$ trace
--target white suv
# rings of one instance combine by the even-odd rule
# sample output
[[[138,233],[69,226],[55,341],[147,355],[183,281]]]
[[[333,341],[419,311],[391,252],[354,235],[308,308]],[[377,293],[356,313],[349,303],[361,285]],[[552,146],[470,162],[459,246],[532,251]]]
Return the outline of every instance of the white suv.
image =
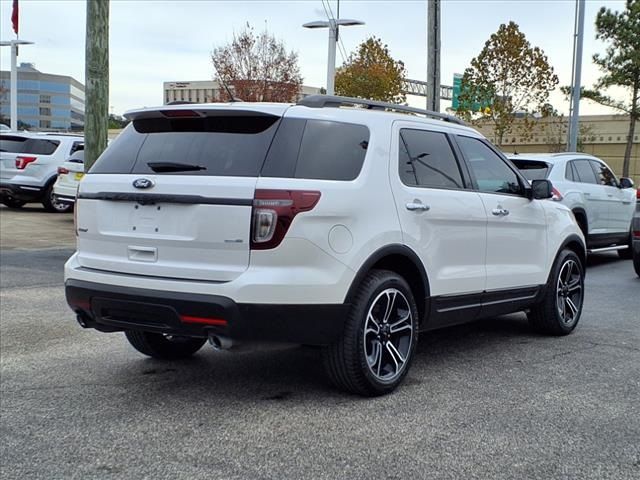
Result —
[[[327,372],[337,386],[366,396],[390,392],[404,379],[414,355],[419,332],[526,309],[533,326],[547,334],[568,335],[577,325],[583,306],[585,243],[571,211],[558,203],[538,200],[551,197],[551,182],[542,179],[530,185],[512,164],[476,131],[445,115],[395,105],[331,96],[310,96],[295,105],[247,103],[167,106],[128,112],[131,123],[100,157],[80,184],[76,205],[77,251],[65,265],[66,298],[81,325],[105,332],[123,331],[136,350],[156,358],[178,358],[194,354],[208,339],[220,349],[247,340],[271,340],[322,346]],[[415,116],[384,110],[409,111]],[[350,104],[366,108],[339,108]]]
[[[19,208],[29,202],[41,202],[47,211],[61,213],[70,211],[74,205],[67,203],[60,203],[54,198],[53,187],[57,177],[57,168],[76,151],[83,148],[84,141],[82,136],[71,134],[27,133],[8,133],[0,135],[0,149],[2,153],[0,160],[0,201],[11,208]]]
[[[604,161],[591,155],[580,153],[551,153],[547,154],[514,154],[508,156],[528,180],[548,178],[554,186],[553,200],[560,202],[572,210],[586,238],[588,249],[592,251],[600,251],[616,249],[621,258],[630,259],[632,254],[631,247],[632,232],[631,225],[636,203],[636,193],[631,179],[627,178],[618,179]]]

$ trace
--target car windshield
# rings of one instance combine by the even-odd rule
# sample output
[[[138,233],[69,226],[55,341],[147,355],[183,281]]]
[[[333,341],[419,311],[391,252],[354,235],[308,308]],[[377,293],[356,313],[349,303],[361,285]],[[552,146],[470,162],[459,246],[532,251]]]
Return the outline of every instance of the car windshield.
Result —
[[[511,159],[512,163],[519,169],[526,179],[530,181],[547,178],[550,170],[550,165],[543,161],[519,159]]]

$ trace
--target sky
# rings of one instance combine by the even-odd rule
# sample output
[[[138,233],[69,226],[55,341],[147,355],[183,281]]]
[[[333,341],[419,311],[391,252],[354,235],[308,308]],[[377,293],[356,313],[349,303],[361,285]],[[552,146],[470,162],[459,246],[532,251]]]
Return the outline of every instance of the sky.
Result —
[[[265,28],[298,54],[300,69],[306,85],[321,87],[326,83],[327,48],[327,29],[302,29],[303,22],[326,19],[322,0],[277,1],[269,0],[244,1],[182,0],[111,0],[110,21],[110,104],[112,113],[121,114],[129,109],[162,104],[163,81],[211,80],[214,74],[210,59],[212,50],[231,41],[234,33],[242,30],[248,22],[257,29]],[[545,53],[563,85],[570,85],[571,75],[575,0],[512,0],[508,1],[442,0],[441,83],[451,85],[453,73],[462,73],[500,24],[515,21],[532,45],[540,47]],[[18,62],[32,62],[42,72],[72,76],[84,84],[85,0],[20,0],[20,38],[35,42],[35,45],[21,47]],[[405,63],[409,78],[426,80],[426,0],[405,1],[401,0],[341,0],[339,17],[363,20],[367,25],[341,28],[340,33],[346,53],[352,51],[369,36],[376,35],[387,44],[393,57]],[[595,39],[594,23],[597,12],[603,6],[616,10],[624,10],[624,1],[587,0],[582,78],[582,85],[591,86],[601,73],[591,60],[594,53],[603,53],[606,45]],[[14,38],[11,28],[11,0],[0,0],[0,39],[7,40]],[[580,114],[615,113],[610,109],[582,100]],[[568,113],[568,103],[558,90],[551,95],[551,102],[560,112]],[[0,64],[3,70],[10,69],[10,52],[6,46],[0,49]],[[427,99],[408,96],[410,105],[424,106]],[[619,99],[625,99],[624,91],[619,90],[610,92]],[[336,14],[337,0],[329,0],[332,11]],[[343,57],[337,52],[337,67],[343,62]],[[441,110],[450,103],[442,101]]]

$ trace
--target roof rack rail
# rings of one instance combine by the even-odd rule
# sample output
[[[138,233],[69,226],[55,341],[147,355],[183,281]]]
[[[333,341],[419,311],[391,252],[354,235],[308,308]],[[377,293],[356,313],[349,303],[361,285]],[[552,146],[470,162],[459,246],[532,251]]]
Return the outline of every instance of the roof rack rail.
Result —
[[[454,116],[437,112],[408,106],[358,98],[318,94],[316,95],[310,95],[298,101],[297,105],[305,106],[313,108],[336,107],[354,105],[360,105],[372,110],[389,110],[403,112],[414,113],[460,125],[466,125],[465,122]]]

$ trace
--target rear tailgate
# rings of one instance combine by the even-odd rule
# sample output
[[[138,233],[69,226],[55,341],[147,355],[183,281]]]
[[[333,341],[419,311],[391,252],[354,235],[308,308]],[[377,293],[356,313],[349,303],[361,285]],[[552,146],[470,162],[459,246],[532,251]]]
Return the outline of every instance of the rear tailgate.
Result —
[[[260,112],[217,109],[190,117],[188,113],[176,118],[167,118],[159,112],[142,114],[143,118],[134,121],[108,148],[80,183],[78,202],[78,261],[83,267],[122,273],[181,279],[216,281],[231,281],[247,269],[249,262],[252,200],[258,175],[281,117]]]
[[[155,183],[152,193],[143,193],[131,185],[140,175],[89,175],[81,183],[78,214],[79,235],[78,240],[79,263],[85,267],[124,273],[188,279],[225,281],[232,280],[247,268],[249,261],[249,235],[252,200],[256,179],[227,177],[213,185],[209,177],[157,175],[148,175],[143,177]]]

